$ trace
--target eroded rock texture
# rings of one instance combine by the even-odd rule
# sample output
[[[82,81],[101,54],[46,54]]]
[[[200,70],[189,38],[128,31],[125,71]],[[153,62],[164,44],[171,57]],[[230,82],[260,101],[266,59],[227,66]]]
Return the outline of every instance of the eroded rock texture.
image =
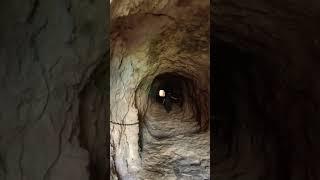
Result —
[[[320,86],[319,79],[320,75],[318,59],[320,54],[319,41],[319,33],[320,27],[319,20],[320,4],[316,1],[281,1],[213,0],[212,5],[212,33],[214,37],[213,42],[213,62],[214,83],[213,87],[214,135],[213,173],[216,180],[246,180],[251,179],[258,180],[303,180],[319,179],[319,130],[320,126],[319,121]]]
[[[209,30],[209,1],[205,0],[197,1],[184,1],[180,0],[162,1],[133,1],[120,0],[111,2],[111,57],[110,98],[111,112],[110,116],[111,124],[110,131],[111,139],[110,139],[112,179],[209,179],[210,160],[209,155],[210,148],[209,139]],[[170,88],[179,96],[180,102],[173,103],[172,110],[168,113],[157,96],[158,90],[162,88]]]
[[[90,178],[105,179],[105,142],[107,133],[104,128],[106,123],[106,115],[102,119],[104,101],[104,92],[99,91],[98,80],[94,75],[106,61],[107,54],[106,27],[107,23],[106,4],[105,0],[90,1],[58,0],[59,1],[41,0],[23,1],[12,0],[8,1],[1,1],[0,10],[1,15],[0,28],[0,160],[0,179],[7,180],[47,180],[51,179],[68,180],[86,180]]]

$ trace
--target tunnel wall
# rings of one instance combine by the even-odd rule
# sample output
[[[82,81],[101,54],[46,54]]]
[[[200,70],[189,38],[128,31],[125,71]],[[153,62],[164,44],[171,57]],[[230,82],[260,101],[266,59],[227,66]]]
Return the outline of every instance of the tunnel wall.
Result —
[[[0,179],[89,179],[90,149],[97,146],[90,146],[91,132],[86,132],[87,136],[77,139],[82,129],[79,121],[93,125],[85,117],[79,118],[80,103],[90,101],[90,94],[86,95],[87,89],[96,93],[96,87],[90,83],[97,66],[107,57],[107,44],[105,1],[78,2],[74,1],[34,1],[2,1],[0,8],[1,15],[0,88]],[[319,163],[317,159],[319,153],[318,136],[319,93],[320,87],[318,82],[319,68],[319,5],[318,1],[259,1],[251,2],[244,0],[237,1],[217,0],[212,2],[212,34],[235,49],[250,50],[249,54],[259,54],[251,62],[245,61],[244,70],[237,72],[247,74],[242,80],[236,81],[242,88],[239,94],[248,96],[248,77],[257,76],[250,82],[257,98],[231,101],[243,102],[238,104],[238,112],[254,112],[258,114],[240,115],[252,128],[244,132],[248,138],[257,138],[259,130],[264,128],[267,132],[262,132],[260,143],[269,145],[271,151],[264,159],[271,159],[265,167],[257,162],[248,161],[244,158],[242,162],[250,162],[249,168],[241,169],[238,162],[228,171],[212,171],[221,176],[226,175],[238,180],[243,173],[251,177],[256,177],[262,174],[278,179],[317,179]],[[112,38],[118,43],[113,45],[111,55],[113,61],[111,74],[125,79],[111,79],[111,84],[115,87],[111,101],[115,104],[113,114],[122,106],[126,108],[117,114],[126,119],[110,118],[114,124],[111,130],[113,134],[111,148],[113,177],[126,176],[139,170],[139,128],[137,124],[147,98],[145,93],[154,78],[158,73],[172,70],[169,62],[162,66],[155,62],[159,56],[159,51],[148,51],[149,41],[140,37],[146,33],[142,30],[131,31],[126,28],[136,28],[135,23],[143,19],[144,25],[155,21],[154,25],[148,29],[156,34],[160,33],[160,28],[167,24],[174,24],[178,13],[182,14],[181,19],[188,18],[184,10],[173,12],[165,9],[172,6],[168,1],[118,1],[113,6],[112,18],[116,29],[120,29],[120,36],[115,33]],[[208,74],[204,73],[196,77],[207,77],[198,84],[205,89],[204,84],[208,83]],[[188,7],[189,1],[176,1],[179,7]],[[139,37],[128,43],[119,39],[131,37]],[[258,145],[248,141],[254,152],[258,152]],[[118,97],[115,92],[127,94],[126,98]],[[126,162],[128,152],[134,159]],[[114,148],[129,150],[116,153]],[[197,1],[192,4],[202,7],[201,1]],[[272,169],[278,160],[280,168]],[[240,155],[231,153],[231,160]],[[245,157],[256,157],[253,153]],[[241,147],[242,141],[235,140]],[[129,25],[124,29],[120,24]],[[254,72],[245,72],[254,68]],[[126,168],[126,163],[133,169]],[[160,60],[166,61],[164,55]],[[182,65],[180,69],[188,69]],[[189,74],[182,71],[183,76]]]
[[[202,90],[203,96],[198,96],[205,110],[201,117],[208,129],[209,93],[209,6],[209,1],[190,1],[186,2],[180,1],[115,1],[111,6],[111,59],[110,100],[111,110],[110,119],[111,123],[110,132],[111,165],[112,170],[111,179],[147,178],[151,177],[158,178],[176,178],[169,161],[175,161],[174,152],[183,155],[196,156],[204,161],[203,166],[207,163],[206,170],[203,174],[207,177],[209,169],[209,131],[189,139],[195,142],[193,147],[188,147],[190,151],[199,148],[200,156],[196,153],[192,154],[188,150],[182,151],[187,143],[183,136],[180,141],[170,149],[153,148],[148,154],[144,153],[141,141],[144,129],[142,122],[148,109],[149,92],[153,81],[156,76],[163,73],[177,73],[182,76],[195,80],[197,89]],[[147,166],[161,169],[160,173],[148,171]],[[170,168],[164,177],[161,173]],[[184,162],[189,164],[189,159]],[[161,164],[162,160],[167,162]],[[175,150],[180,148],[181,151]]]
[[[320,4],[315,1],[257,1],[251,2],[244,0],[237,1],[229,0],[213,0],[212,4],[211,20],[213,37],[211,43],[220,50],[224,47],[231,53],[238,54],[233,57],[228,56],[229,62],[216,62],[225,61],[223,55],[213,63],[218,65],[213,67],[225,69],[231,73],[217,74],[213,77],[222,81],[222,76],[230,82],[216,85],[237,89],[233,92],[214,93],[214,97],[224,95],[230,104],[226,106],[222,99],[220,104],[216,104],[213,108],[217,116],[214,122],[219,126],[215,129],[226,134],[221,136],[214,136],[215,152],[213,159],[217,159],[213,173],[219,179],[258,179],[259,176],[263,179],[319,179],[319,163],[318,159],[319,149],[319,144],[316,139],[319,135],[318,131],[319,105],[319,64],[317,60],[319,56],[319,31],[320,27],[318,22]],[[236,52],[246,51],[249,56],[245,55]],[[232,124],[228,124],[228,119],[233,119]],[[223,47],[220,42],[229,45]],[[227,117],[227,111],[232,117]],[[225,151],[230,153],[222,155]]]
[[[91,178],[89,167],[91,156],[90,149],[82,148],[78,137],[80,133],[79,114],[80,93],[88,83],[98,64],[106,61],[108,35],[106,31],[107,23],[106,1],[102,0],[92,1],[79,1],[67,0],[51,1],[45,0],[19,1],[13,0],[11,1],[1,1],[0,10],[1,15],[0,26],[0,100],[0,179],[30,179],[34,180],[45,179],[73,179],[82,180]],[[99,142],[100,149],[106,149],[101,147],[104,142]],[[87,128],[95,129],[91,126]]]

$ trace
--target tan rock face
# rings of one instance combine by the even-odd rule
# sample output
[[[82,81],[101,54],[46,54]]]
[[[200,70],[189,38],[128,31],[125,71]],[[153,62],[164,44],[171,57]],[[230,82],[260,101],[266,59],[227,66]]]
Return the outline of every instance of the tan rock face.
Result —
[[[210,148],[209,137],[209,10],[209,1],[186,2],[178,1],[147,1],[135,2],[136,6],[132,5],[133,1],[115,1],[111,5],[112,28],[111,33],[111,55],[110,100],[111,110],[110,119],[111,123],[110,134],[112,178],[117,179],[204,179],[209,178],[209,152]],[[176,93],[180,101],[174,102],[171,111],[167,112],[163,104],[163,99],[157,96],[160,87]]]

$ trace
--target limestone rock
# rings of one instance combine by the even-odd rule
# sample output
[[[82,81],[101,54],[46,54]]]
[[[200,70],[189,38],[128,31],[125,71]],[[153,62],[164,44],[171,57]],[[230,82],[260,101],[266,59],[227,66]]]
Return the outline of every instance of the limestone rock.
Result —
[[[179,1],[127,1],[113,1],[111,5],[111,57],[110,98],[111,112],[110,117],[111,125],[110,134],[112,179],[208,179],[210,166],[209,152],[210,148],[209,137],[209,41],[209,1],[189,1],[185,2]],[[173,88],[179,88],[182,93],[183,105],[174,103],[171,110],[168,114],[161,103],[156,100],[157,88],[169,82],[171,78],[177,83],[170,83]]]

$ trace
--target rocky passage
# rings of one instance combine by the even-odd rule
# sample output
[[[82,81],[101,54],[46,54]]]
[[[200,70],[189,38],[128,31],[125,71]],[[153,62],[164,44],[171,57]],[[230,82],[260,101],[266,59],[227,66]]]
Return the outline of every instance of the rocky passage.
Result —
[[[209,1],[114,1],[111,5],[112,28],[111,35],[111,79],[110,83],[111,105],[111,155],[112,179],[208,179],[210,167],[209,120],[209,20]],[[168,92],[173,91],[180,101],[173,102],[171,112],[166,110],[161,99],[157,95],[160,87]]]
[[[183,93],[182,96],[185,96],[183,104],[177,103],[173,103],[171,112],[167,112],[161,102],[151,99],[142,122],[141,130],[140,143],[144,177],[153,177],[157,179],[209,179],[210,164],[209,145],[209,132],[201,132],[201,125],[199,121],[197,121],[197,113],[202,113],[196,111],[195,106],[198,106],[195,99],[191,97],[195,94],[187,92],[192,90],[192,87],[190,87],[185,84],[181,89]],[[168,80],[174,79],[175,85],[179,83],[177,79],[169,76]]]
[[[208,0],[95,0],[86,1],[64,0],[32,0],[28,1],[2,0],[0,8],[0,180],[51,180],[128,179],[199,179],[232,180],[315,180],[320,178],[319,140],[320,96],[319,70],[320,46],[320,3],[316,0],[301,1],[295,0],[255,0],[213,0],[210,5]],[[179,100],[172,103],[171,112],[165,109],[162,99],[156,96],[158,88],[173,89]],[[110,23],[112,32],[106,31]],[[210,95],[210,78],[213,82]],[[106,145],[110,138],[110,150]],[[210,160],[210,144],[213,149]],[[208,104],[211,96],[213,105]],[[210,107],[214,112],[209,116]],[[110,166],[111,174],[106,173]],[[214,138],[209,139],[210,132]],[[111,7],[109,17],[109,2]]]

